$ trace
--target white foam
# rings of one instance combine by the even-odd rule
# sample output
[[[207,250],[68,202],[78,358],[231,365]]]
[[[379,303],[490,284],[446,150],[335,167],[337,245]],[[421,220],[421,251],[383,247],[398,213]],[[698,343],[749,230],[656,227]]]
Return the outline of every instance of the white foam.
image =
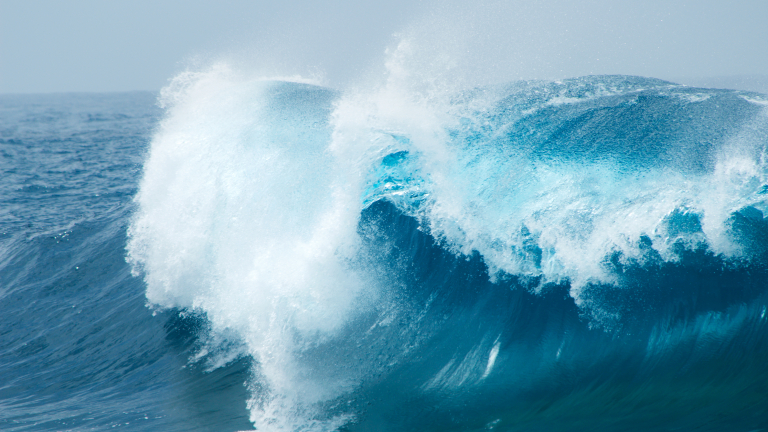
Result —
[[[680,93],[676,92],[672,94],[676,97],[690,103],[696,103],[703,102],[711,98],[711,94],[701,93]]]
[[[480,379],[485,379],[492,371],[496,361],[500,348],[500,343],[498,337],[489,353],[487,364],[484,372]]]
[[[758,105],[764,106],[768,106],[768,98],[767,100],[764,96],[758,95],[740,95],[741,98],[751,103]]]
[[[714,169],[693,172],[677,169],[674,163],[644,164],[628,167],[613,158],[574,161],[564,158],[540,162],[524,148],[515,148],[514,143],[497,146],[450,141],[451,131],[460,129],[462,124],[483,122],[478,116],[504,96],[480,91],[476,100],[441,80],[447,77],[431,71],[430,58],[405,39],[391,54],[386,85],[342,100],[336,113],[337,134],[356,137],[338,141],[365,149],[361,153],[380,154],[388,150],[408,150],[420,156],[420,173],[428,180],[428,203],[418,215],[428,221],[432,233],[457,252],[469,255],[475,250],[483,256],[492,273],[541,277],[543,282],[570,281],[575,302],[582,304],[581,290],[590,283],[615,283],[614,274],[605,264],[606,257],[618,251],[624,262],[644,259],[639,240],[646,235],[662,258],[671,262],[679,258],[672,247],[676,242],[693,249],[705,245],[714,253],[732,257],[742,252],[732,239],[727,221],[732,213],[750,204],[763,210],[766,201],[758,192],[768,179],[758,143],[765,143],[764,118],[755,119],[763,126],[748,125],[715,155]],[[646,88],[608,88],[597,83],[595,91],[578,100],[554,93],[543,103],[548,106],[566,104],[620,93],[650,91]],[[668,230],[669,219],[679,213],[690,215],[701,222],[701,231],[681,232]],[[409,148],[399,148],[404,145],[385,138],[393,133],[409,138]],[[701,102],[712,97],[708,94],[680,95],[690,102]],[[542,250],[540,266],[526,244],[533,242]],[[678,86],[660,84],[660,92]],[[375,152],[369,151],[372,142],[381,145]]]
[[[450,59],[425,59],[425,50],[404,39],[389,54],[383,83],[347,91],[335,102],[328,136],[316,130],[322,116],[311,109],[317,100],[281,105],[270,102],[278,83],[244,77],[220,65],[204,72],[180,74],[163,92],[161,100],[168,112],[154,137],[136,202],[140,208],[130,228],[129,260],[145,274],[148,301],[160,307],[190,308],[205,312],[214,332],[237,334],[258,365],[255,373],[263,381],[252,389],[251,419],[260,430],[334,430],[351,418],[344,413],[325,421],[316,421],[315,406],[354,388],[361,378],[350,368],[338,367],[336,372],[317,372],[301,354],[309,346],[330,340],[353,318],[369,309],[382,296],[377,280],[349,265],[358,250],[357,224],[370,171],[390,152],[406,150],[416,158],[427,200],[415,213],[439,240],[458,253],[480,252],[494,277],[506,273],[540,278],[545,282],[570,281],[575,302],[587,308],[581,290],[592,282],[615,283],[614,276],[604,265],[606,256],[619,251],[624,261],[645,259],[638,240],[647,235],[662,259],[677,260],[672,244],[681,241],[690,248],[706,243],[714,252],[733,257],[741,252],[728,235],[727,218],[745,204],[765,209],[765,200],[757,192],[768,180],[760,149],[752,144],[764,139],[760,133],[734,137],[732,146],[724,146],[711,171],[683,173],[668,165],[628,169],[611,160],[538,160],[521,148],[452,141],[451,133],[468,124],[486,126],[482,117],[504,94],[478,91],[471,97],[451,83],[450,76],[434,71],[450,69]],[[499,351],[498,340],[489,352],[483,344],[465,358],[455,358],[430,382],[435,386],[461,386],[470,379],[490,375]],[[676,233],[667,229],[670,217],[681,212],[695,215],[701,222],[701,231]],[[553,104],[576,102],[555,97]],[[386,317],[373,327],[388,325]],[[601,310],[591,313],[600,320]]]
[[[254,393],[252,419],[260,430],[296,430],[295,426],[312,417],[312,404],[338,395],[342,384],[305,374],[300,356],[303,340],[318,342],[333,336],[349,319],[375,300],[375,292],[363,276],[349,268],[347,263],[357,244],[356,226],[360,211],[359,193],[345,160],[340,162],[328,148],[327,134],[317,138],[312,126],[325,120],[312,113],[312,104],[277,106],[270,101],[278,83],[242,77],[219,65],[207,71],[181,74],[163,91],[162,100],[168,111],[153,139],[136,202],[140,206],[129,231],[128,257],[135,267],[144,271],[149,302],[163,308],[177,307],[204,311],[214,332],[238,334],[257,363],[269,394]]]

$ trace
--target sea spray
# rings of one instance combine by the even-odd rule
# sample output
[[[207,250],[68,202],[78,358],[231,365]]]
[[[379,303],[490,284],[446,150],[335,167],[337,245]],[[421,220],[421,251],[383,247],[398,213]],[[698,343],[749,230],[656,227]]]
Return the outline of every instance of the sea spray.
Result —
[[[250,400],[251,420],[259,430],[367,430],[379,424],[394,430],[495,427],[529,418],[533,394],[570,404],[564,395],[596,385],[628,385],[617,377],[637,373],[660,385],[666,372],[679,366],[680,355],[655,354],[667,340],[675,354],[695,335],[722,323],[734,337],[748,331],[761,307],[764,249],[748,239],[762,238],[766,172],[763,160],[766,132],[764,96],[729,91],[694,89],[659,80],[621,76],[598,76],[551,82],[535,81],[459,88],[447,76],[433,76],[412,44],[405,40],[390,54],[384,81],[339,92],[304,83],[244,78],[221,68],[181,76],[163,93],[167,113],[154,136],[136,201],[138,208],[129,233],[129,259],[147,283],[147,298],[154,307],[186,309],[205,315],[212,332],[234,339],[253,363]],[[630,386],[619,404],[655,398]],[[597,373],[613,364],[625,365],[609,378]],[[715,285],[697,282],[696,272],[705,272]],[[596,391],[588,396],[601,405],[609,396]],[[211,341],[205,352],[223,349]],[[643,318],[643,308],[656,314]]]
[[[0,98],[0,191],[0,312],[4,319],[0,331],[0,429],[75,430],[116,428],[157,431],[260,430],[428,431],[501,429],[505,431],[638,430],[754,431],[768,425],[768,293],[768,227],[765,190],[766,96],[753,93],[684,87],[650,78],[611,76],[477,86],[431,73],[428,52],[412,43],[393,55],[402,67],[378,83],[335,92],[296,78],[261,81],[222,67],[181,74],[163,93],[164,116],[150,93],[7,95]]]
[[[195,76],[182,75],[162,99],[170,106],[154,137],[136,202],[141,206],[130,231],[129,258],[146,277],[148,301],[162,308],[183,308],[205,313],[214,332],[227,330],[241,338],[256,363],[259,376],[266,377],[266,392],[252,400],[256,425],[279,423],[292,412],[337,395],[340,386],[329,380],[319,381],[303,371],[300,356],[304,344],[312,345],[329,336],[376,298],[369,281],[346,264],[356,247],[356,224],[361,204],[335,158],[327,149],[331,132],[327,122],[333,92],[315,86],[260,80],[240,80],[225,71],[215,69]],[[294,428],[298,425],[285,424],[277,428]]]

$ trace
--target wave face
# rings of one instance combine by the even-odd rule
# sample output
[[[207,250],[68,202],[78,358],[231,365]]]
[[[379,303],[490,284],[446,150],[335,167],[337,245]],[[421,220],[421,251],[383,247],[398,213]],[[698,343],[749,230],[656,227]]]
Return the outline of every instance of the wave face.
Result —
[[[237,79],[220,70],[179,76],[162,96],[168,110],[153,137],[136,200],[138,208],[128,231],[128,260],[145,278],[147,300],[158,309],[186,310],[205,318],[209,329],[198,348],[212,369],[238,358],[252,359],[248,406],[251,420],[258,430],[328,431],[419,430],[753,430],[768,426],[768,290],[768,224],[766,220],[768,100],[759,94],[685,87],[654,79],[623,76],[594,76],[554,82],[522,82],[464,90],[410,91],[395,79],[378,88],[341,93],[306,83]]]
[[[768,137],[766,95],[686,87],[648,78],[603,75],[555,82],[521,82],[467,89],[417,85],[393,71],[385,84],[341,92],[302,82],[245,80],[223,69],[179,75],[159,98],[166,112],[156,108],[154,94],[1,96],[0,107],[0,430],[153,430],[380,431],[765,430],[768,423],[768,234],[765,154]]]

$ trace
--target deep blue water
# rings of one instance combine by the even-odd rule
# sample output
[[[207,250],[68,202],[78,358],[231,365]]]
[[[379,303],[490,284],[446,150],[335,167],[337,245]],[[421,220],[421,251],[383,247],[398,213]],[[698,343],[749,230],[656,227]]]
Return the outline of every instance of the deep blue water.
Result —
[[[427,94],[409,93],[395,86],[344,92],[293,82],[245,81],[212,73],[180,77],[160,95],[149,93],[29,95],[0,95],[0,430],[125,430],[412,431],[674,431],[768,431],[768,160],[768,97],[755,93],[685,87],[650,78],[602,75],[555,82],[524,82]]]
[[[153,314],[146,306],[144,282],[132,276],[125,260],[126,230],[134,207],[132,203],[152,132],[162,112],[155,106],[156,93],[84,94],[1,96],[0,144],[2,175],[0,186],[0,378],[0,430],[101,430],[118,427],[146,430],[231,430],[250,427],[245,406],[247,366],[239,362],[208,374],[194,367],[185,367],[198,322],[179,317],[177,312]]]

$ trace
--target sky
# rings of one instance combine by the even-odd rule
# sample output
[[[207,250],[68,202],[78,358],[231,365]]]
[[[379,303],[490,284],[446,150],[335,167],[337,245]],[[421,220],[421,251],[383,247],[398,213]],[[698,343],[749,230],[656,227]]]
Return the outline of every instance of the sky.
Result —
[[[178,73],[223,62],[249,74],[268,76],[302,75],[320,78],[325,85],[340,88],[380,72],[386,60],[386,53],[406,39],[418,48],[418,55],[426,65],[442,64],[477,84],[525,79],[557,79],[593,74],[623,74],[649,76],[689,84],[754,89],[768,92],[768,0],[718,1],[531,0],[519,1],[390,0],[386,1],[344,0],[290,1],[262,0],[0,0],[0,93],[93,92],[160,90]]]

